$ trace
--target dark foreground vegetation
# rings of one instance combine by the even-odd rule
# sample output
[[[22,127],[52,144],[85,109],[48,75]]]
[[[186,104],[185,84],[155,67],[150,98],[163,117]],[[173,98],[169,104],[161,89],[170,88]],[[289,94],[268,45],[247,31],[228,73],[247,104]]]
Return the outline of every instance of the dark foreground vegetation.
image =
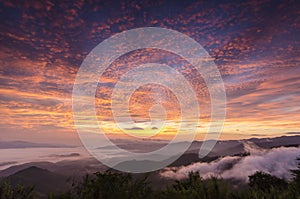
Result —
[[[199,173],[190,173],[187,179],[179,181],[175,181],[173,185],[160,189],[153,189],[148,180],[147,175],[143,178],[135,179],[130,174],[111,172],[106,172],[102,173],[98,172],[91,176],[85,176],[80,183],[74,184],[72,189],[60,194],[51,193],[48,197],[50,199],[122,199],[178,199],[236,199],[240,198],[251,199],[300,199],[300,161],[297,169],[291,171],[293,178],[289,182],[266,173],[261,172],[257,172],[249,177],[249,183],[245,186],[234,187],[227,181],[214,177],[205,180],[200,177]],[[37,198],[35,195],[34,187],[20,186],[11,186],[8,182],[3,179],[0,186],[0,195],[1,199],[30,199]]]

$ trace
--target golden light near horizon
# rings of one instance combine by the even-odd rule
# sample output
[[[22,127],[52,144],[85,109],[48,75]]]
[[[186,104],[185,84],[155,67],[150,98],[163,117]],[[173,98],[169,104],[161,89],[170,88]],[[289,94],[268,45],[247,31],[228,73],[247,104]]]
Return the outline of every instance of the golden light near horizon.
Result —
[[[285,3],[261,2],[278,8],[278,16],[271,21],[267,16],[270,10],[250,1],[246,10],[243,3],[234,4],[229,2],[220,4],[221,8],[209,6],[205,9],[196,2],[173,7],[175,10],[182,7],[182,12],[170,14],[153,12],[150,5],[144,1],[144,16],[153,16],[142,19],[135,15],[136,11],[134,7],[128,7],[130,15],[115,4],[118,15],[110,12],[107,18],[98,13],[96,18],[92,13],[81,13],[82,4],[72,10],[62,1],[60,7],[67,11],[68,17],[55,11],[55,5],[52,11],[47,12],[48,7],[35,2],[29,4],[20,2],[18,6],[6,2],[2,2],[5,13],[2,17],[1,30],[2,45],[0,51],[0,79],[1,139],[36,139],[43,140],[43,135],[48,136],[61,133],[65,137],[74,137],[76,132],[72,112],[72,89],[78,68],[90,50],[110,36],[132,28],[144,26],[152,26],[174,29],[187,35],[203,45],[217,65],[224,81],[227,98],[227,114],[221,139],[233,139],[255,137],[270,137],[284,135],[288,132],[299,132],[300,127],[299,100],[300,68],[299,70],[298,35],[295,31],[298,27],[296,10]],[[123,74],[143,63],[163,63],[169,65],[184,75],[196,92],[201,114],[199,131],[196,139],[202,140],[205,135],[210,116],[210,96],[202,77],[184,59],[169,52],[165,52],[154,49],[142,49],[126,54],[115,61],[100,79],[95,101],[98,116],[108,134],[119,134],[117,128],[113,125],[112,114],[109,110],[111,103],[110,96],[112,92],[111,88]],[[169,124],[165,126],[161,138],[172,138],[173,125],[177,124],[176,119],[180,118],[175,99],[171,92],[156,85],[146,85],[135,92],[129,105],[131,116],[141,117],[140,128],[148,128],[142,123],[149,120],[148,110],[160,97],[165,108]],[[150,128],[148,133],[140,130],[133,130],[135,134],[151,137]],[[228,16],[223,13],[232,13],[232,8],[237,8],[236,15]],[[92,10],[97,6],[92,3],[86,7]],[[212,17],[206,17],[207,13],[211,13]],[[29,5],[34,11],[30,12]]]

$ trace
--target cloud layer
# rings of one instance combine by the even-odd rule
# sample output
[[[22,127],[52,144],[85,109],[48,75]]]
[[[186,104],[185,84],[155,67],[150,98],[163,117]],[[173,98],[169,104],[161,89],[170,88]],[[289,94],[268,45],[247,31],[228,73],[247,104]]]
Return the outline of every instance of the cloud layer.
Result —
[[[269,136],[283,134],[283,131],[295,132],[299,131],[300,72],[299,63],[299,28],[298,5],[297,1],[270,1],[228,2],[218,3],[214,2],[148,1],[138,2],[134,1],[106,2],[99,3],[79,1],[75,3],[60,2],[47,0],[42,2],[13,2],[5,1],[0,3],[1,16],[0,75],[0,111],[1,139],[5,139],[9,136],[18,138],[27,136],[16,132],[28,131],[49,134],[53,131],[66,132],[74,132],[71,101],[72,88],[76,73],[85,56],[98,44],[112,35],[133,28],[153,26],[173,29],[188,35],[206,48],[218,66],[225,83],[228,98],[227,111],[227,120],[222,138],[245,138],[252,134],[264,134],[267,128]],[[133,52],[115,61],[107,72],[100,78],[102,82],[97,93],[96,105],[100,120],[106,121],[105,128],[110,132],[115,131],[110,108],[110,94],[115,83],[122,74],[136,65],[146,62],[155,62],[168,64],[177,69],[186,76],[198,94],[203,122],[202,134],[209,117],[209,94],[200,75],[181,59],[169,53],[146,49],[137,52]],[[156,89],[145,86],[136,92],[131,102],[133,115],[146,117],[148,112],[147,108],[155,102],[152,96]],[[170,120],[178,115],[178,106],[174,98],[167,89],[157,89],[164,100],[163,104],[169,112]],[[199,139],[204,137],[199,133]]]
[[[246,148],[250,149],[250,155],[245,157],[231,156],[222,157],[210,163],[200,162],[189,165],[176,168],[167,168],[159,174],[164,177],[175,179],[182,179],[188,177],[189,172],[200,172],[200,175],[204,178],[208,178],[212,176],[221,177],[225,179],[234,179],[246,182],[248,181],[248,176],[252,175],[257,171],[262,171],[276,176],[282,178],[289,179],[291,178],[290,171],[292,169],[297,169],[297,163],[296,159],[300,154],[300,148],[292,147],[285,147],[275,148],[268,150],[258,150],[258,147],[252,148],[248,147]]]

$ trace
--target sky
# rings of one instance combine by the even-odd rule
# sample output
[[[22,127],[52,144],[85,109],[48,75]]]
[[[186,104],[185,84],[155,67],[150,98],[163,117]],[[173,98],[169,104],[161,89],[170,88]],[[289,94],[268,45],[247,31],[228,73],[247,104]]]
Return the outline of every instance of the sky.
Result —
[[[72,94],[75,78],[81,64],[91,50],[104,40],[118,33],[135,28],[150,27],[160,27],[178,31],[190,37],[203,46],[217,66],[224,83],[227,98],[225,123],[220,139],[241,139],[253,137],[271,137],[300,133],[300,68],[299,51],[300,44],[299,33],[299,1],[209,1],[205,2],[191,1],[79,1],[72,3],[61,1],[45,1],[41,2],[36,1],[0,1],[0,114],[0,140],[23,140],[36,142],[69,143],[79,142],[72,112]],[[199,129],[196,138],[200,140],[205,136],[209,124],[210,112],[210,95],[203,79],[185,60],[169,52],[152,49],[141,49],[129,53],[115,60],[99,79],[95,102],[97,116],[106,135],[119,138],[124,135],[116,126],[110,109],[112,92],[116,83],[124,74],[140,64],[151,62],[167,64],[184,75],[195,91],[201,112]],[[180,107],[173,93],[160,85],[144,85],[134,92],[129,104],[131,114],[137,123],[141,123],[139,128],[132,129],[136,135],[147,135],[147,129],[142,126],[149,120],[149,109],[158,102],[165,108],[168,122],[162,132],[152,137],[156,139],[171,139],[175,134],[176,126],[180,117]]]

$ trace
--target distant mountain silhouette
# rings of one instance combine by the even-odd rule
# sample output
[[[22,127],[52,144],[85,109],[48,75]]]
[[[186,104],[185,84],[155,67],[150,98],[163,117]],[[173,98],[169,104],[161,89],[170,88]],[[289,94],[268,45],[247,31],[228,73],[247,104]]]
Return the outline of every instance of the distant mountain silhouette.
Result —
[[[31,162],[29,163],[12,166],[8,168],[1,171],[0,172],[0,177],[7,176],[11,175],[17,172],[33,166],[35,166],[44,169],[66,176],[81,176],[87,174],[85,173],[90,173],[98,171],[106,170],[108,168],[100,163],[100,162],[93,158],[84,158],[86,159],[74,160],[68,160],[60,161],[56,163],[49,162],[43,161],[45,162]]]
[[[29,148],[71,148],[76,146],[59,145],[52,144],[40,143],[35,143],[23,141],[0,141],[0,149],[8,149]]]
[[[17,186],[15,185],[20,184],[30,185],[34,186],[37,194],[38,194],[39,198],[43,197],[47,198],[47,193],[58,193],[63,192],[71,188],[71,182],[68,182],[66,177],[56,173],[51,172],[45,169],[43,169],[33,166],[30,167],[25,169],[17,172],[14,174],[7,177],[7,180],[12,183],[13,186]]]
[[[41,196],[46,193],[53,192],[58,192],[69,187],[71,182],[67,182],[68,179],[81,179],[82,176],[88,173],[93,173],[97,171],[104,171],[109,168],[102,164],[94,158],[83,158],[78,160],[66,160],[55,163],[47,162],[34,162],[13,166],[1,171],[0,172],[0,176],[6,176],[9,180],[15,184],[20,183],[28,185],[34,185]],[[244,144],[248,142],[252,143],[263,149],[269,149],[282,146],[289,147],[289,146],[294,147],[300,145],[300,136],[281,136],[283,137],[269,138],[254,138],[242,140],[234,140],[218,141],[212,151],[204,159],[199,159],[198,152],[203,142],[198,141],[194,141],[186,152],[175,160],[173,156],[165,161],[176,160],[173,163],[168,166],[184,166],[196,162],[210,162],[224,156],[243,156],[247,155],[247,151],[245,151]],[[116,166],[120,168],[135,166],[136,168],[138,165],[151,167],[160,163],[159,162],[144,160],[133,160],[122,162]],[[156,183],[161,180],[157,170],[152,177]],[[76,156],[79,154],[70,154]],[[137,143],[136,147],[140,147]],[[165,179],[165,183],[169,181]],[[124,148],[127,148],[124,143]],[[160,141],[158,144],[161,145]]]
[[[300,136],[298,135],[294,135],[296,136],[284,136],[272,138],[254,138],[248,139],[248,140],[253,142],[260,147],[265,148],[271,148],[285,146],[299,146],[300,144]]]
[[[200,159],[198,154],[201,146],[203,142],[201,141],[194,141],[186,152],[178,158],[174,157],[167,158],[161,162],[145,160],[134,160],[136,159],[121,162],[114,167],[122,170],[124,169],[130,171],[131,167],[137,168],[139,167],[145,169],[149,168],[150,169],[164,163],[171,162],[168,160],[172,160],[170,166],[184,166],[196,162],[209,162],[215,160],[220,157],[225,156],[244,156],[249,153],[244,148],[244,143],[249,142],[253,143],[259,147],[267,149],[283,146],[287,147],[292,146],[300,146],[300,136],[281,136],[283,137],[269,138],[255,138],[240,140],[232,140],[218,141],[212,150],[208,154],[205,158]],[[180,145],[184,142],[181,142],[172,144],[175,149],[176,145]],[[210,142],[213,140],[209,140],[205,142]]]

